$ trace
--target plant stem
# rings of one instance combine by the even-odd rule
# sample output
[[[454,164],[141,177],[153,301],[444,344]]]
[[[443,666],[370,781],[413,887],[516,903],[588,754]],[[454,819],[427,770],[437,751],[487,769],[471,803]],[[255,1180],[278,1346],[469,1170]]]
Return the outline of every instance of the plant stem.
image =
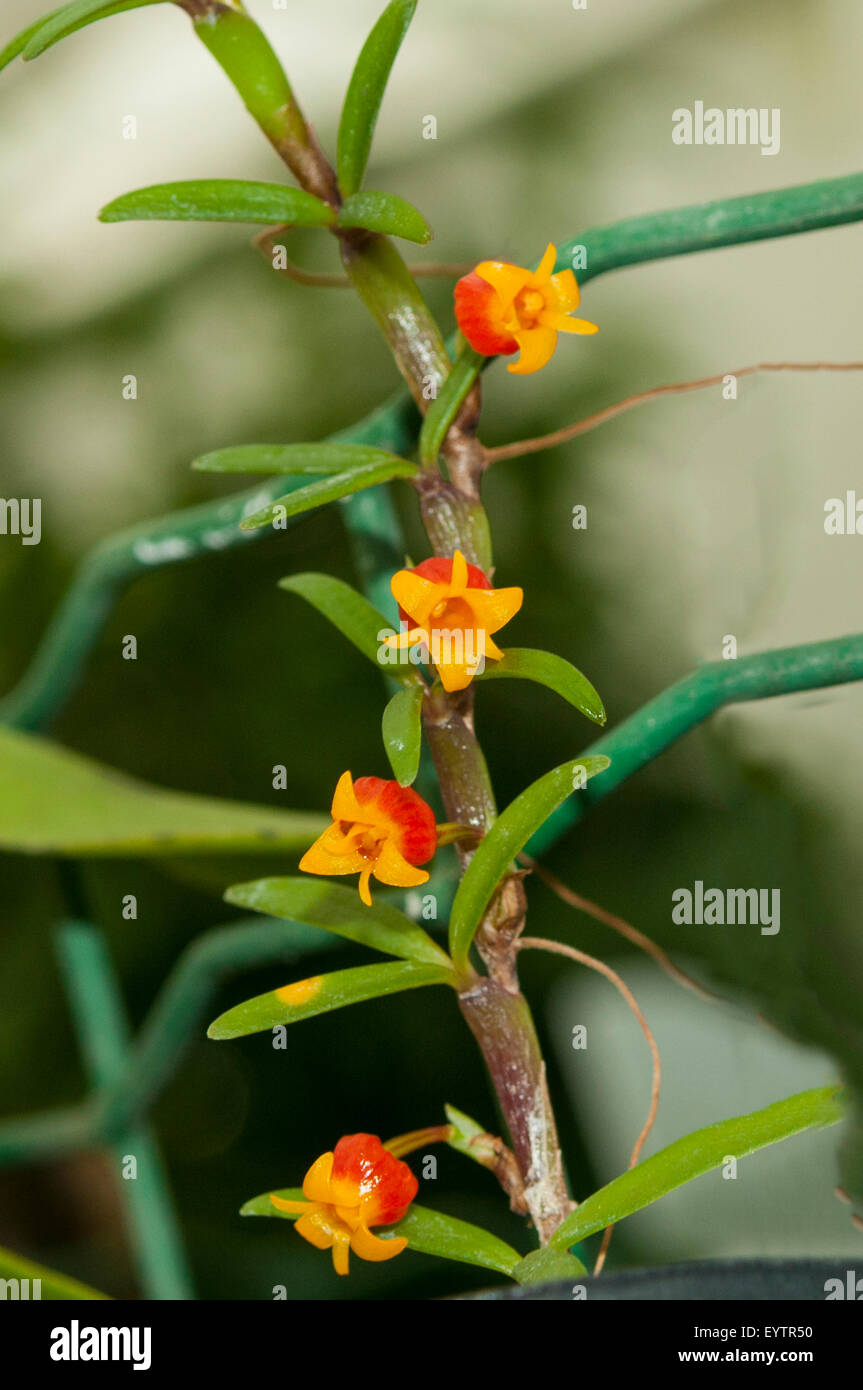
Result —
[[[378,323],[390,347],[398,367],[405,379],[420,410],[424,413],[441,388],[450,368],[450,362],[438,326],[413,278],[399,253],[387,238],[372,233],[344,234],[340,238],[343,264],[355,288]]]
[[[460,1009],[482,1052],[507,1125],[524,1187],[524,1198],[542,1245],[546,1245],[552,1234],[574,1207],[566,1191],[558,1137],[547,1084],[546,1071],[529,1006],[516,987],[515,993],[494,978],[478,976],[474,986],[459,996]]]
[[[477,947],[489,973],[483,977],[471,973],[460,996],[460,1008],[483,1053],[511,1138],[524,1189],[524,1199],[543,1245],[571,1210],[542,1056],[530,1010],[518,987],[516,964],[517,940],[524,924],[525,902],[520,873],[508,874],[493,897],[477,935]],[[338,233],[345,270],[386,337],[396,362],[423,414],[436,398],[452,369],[439,328],[408,268],[390,240],[377,234],[353,231]],[[418,486],[422,516],[434,553],[452,555],[457,548],[487,572],[492,566],[489,526],[479,493],[485,454],[475,435],[481,408],[479,386],[468,390],[440,448],[451,475],[443,479],[433,459],[426,462]],[[448,694],[436,687],[424,701],[424,722],[448,819],[484,834],[495,819],[496,807],[487,765],[474,731],[472,690]],[[468,842],[456,846],[462,869],[468,864],[473,846]]]

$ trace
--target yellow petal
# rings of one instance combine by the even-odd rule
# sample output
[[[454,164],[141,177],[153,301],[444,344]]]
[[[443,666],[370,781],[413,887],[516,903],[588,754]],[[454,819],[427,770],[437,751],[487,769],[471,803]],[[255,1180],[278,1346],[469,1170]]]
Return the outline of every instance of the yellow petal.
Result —
[[[549,328],[556,332],[579,334],[592,334],[598,331],[598,326],[580,318],[573,318],[561,313],[547,309],[540,313],[538,321],[542,326]]]
[[[290,1213],[305,1213],[311,1204],[306,1201],[292,1200],[288,1200],[280,1198],[274,1194],[270,1194],[270,1202],[278,1209]]]
[[[429,873],[412,865],[401,855],[392,839],[385,841],[374,867],[374,877],[389,886],[408,887],[417,886],[428,881]]]
[[[459,549],[454,550],[449,588],[452,596],[460,596],[468,586],[468,569],[466,559]]]
[[[448,585],[441,585],[417,575],[410,571],[404,570],[396,573],[391,580],[391,590],[396,601],[405,612],[420,626],[425,626],[432,610],[448,590]]]
[[[315,1219],[315,1215],[304,1215],[299,1218],[295,1225],[295,1229],[299,1235],[318,1249],[325,1250],[331,1247],[335,1239],[335,1235],[326,1223],[321,1223]]]
[[[538,286],[547,284],[550,279],[557,257],[557,249],[553,243],[549,243],[537,268],[531,277],[532,283]]]
[[[354,1231],[361,1223],[361,1218],[359,1206],[342,1205],[336,1204],[334,1210],[339,1219],[350,1231]],[[333,1183],[332,1186],[334,1191],[338,1189],[339,1184]],[[354,1197],[356,1194],[355,1185],[352,1185]],[[347,1188],[347,1183],[341,1185]]]
[[[361,870],[359,885],[359,892],[361,899],[366,906],[371,907],[373,902],[369,885],[373,866],[366,863],[366,866]]]
[[[352,822],[363,819],[363,811],[358,802],[355,795],[350,771],[346,771],[340,778],[337,784],[332,801],[331,812],[334,821],[343,821]]]
[[[486,590],[471,589],[470,600],[476,619],[476,626],[488,633],[494,633],[506,624],[521,608],[523,601],[523,590],[518,586],[498,589]]]
[[[330,1151],[321,1155],[309,1169],[303,1183],[303,1194],[310,1202],[325,1204],[331,1202],[330,1191],[330,1183],[334,1161],[334,1153]]]
[[[428,643],[428,635],[425,629],[421,627],[416,627],[384,639],[384,645],[401,650],[407,650],[420,641]]]
[[[487,632],[484,639],[484,654],[487,659],[498,660],[502,659],[504,654],[498,646],[494,642]]]
[[[550,359],[554,352],[557,336],[554,330],[541,326],[519,332],[516,337],[522,352],[516,363],[508,364],[508,371],[515,374],[530,374],[542,368]]]
[[[517,294],[532,278],[530,271],[512,264],[496,261],[485,261],[476,266],[475,273],[493,287],[500,297],[504,311],[509,307]]]
[[[341,1276],[349,1275],[349,1253],[350,1243],[347,1235],[335,1237],[332,1249],[332,1255],[335,1272]]]
[[[476,666],[467,667],[464,663],[452,662],[436,666],[443,688],[447,693],[467,689],[476,673]]]
[[[384,1240],[372,1234],[367,1227],[360,1226],[353,1234],[350,1241],[351,1248],[357,1256],[365,1260],[373,1262],[382,1262],[392,1259],[406,1248],[408,1243],[405,1237],[396,1237]]]
[[[326,831],[302,857],[299,863],[299,869],[304,872],[323,876],[351,874],[362,870],[366,859],[359,852],[347,850],[340,854],[328,848],[325,841]]]
[[[546,291],[546,297],[549,307],[567,313],[578,307],[580,300],[580,293],[575,274],[570,270],[565,270],[552,276]]]

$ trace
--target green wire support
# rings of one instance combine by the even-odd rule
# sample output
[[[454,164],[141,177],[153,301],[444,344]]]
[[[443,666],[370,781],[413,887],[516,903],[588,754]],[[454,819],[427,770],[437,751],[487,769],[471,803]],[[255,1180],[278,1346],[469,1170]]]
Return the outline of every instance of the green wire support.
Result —
[[[148,1128],[141,1123],[118,1128],[110,1147],[118,1167],[133,1157],[136,1163],[136,1176],[118,1179],[127,1213],[136,1267],[144,1295],[150,1300],[183,1300],[195,1297],[158,1146]],[[96,1090],[113,1085],[122,1073],[129,1035],[123,1004],[104,938],[94,927],[78,922],[66,922],[57,932],[56,947],[89,1082]]]
[[[612,765],[563,804],[530,840],[526,850],[535,857],[545,852],[595,804],[723,706],[863,680],[863,633],[798,646],[779,649],[707,664],[665,690],[585,750],[585,754],[606,754]]]
[[[238,524],[244,513],[286,491],[283,477],[226,498],[222,498],[125,531],[101,544],[84,558],[26,674],[0,702],[0,722],[29,731],[46,727],[70,697],[117,598],[131,582],[146,571],[252,540],[269,531],[240,532]],[[570,266],[576,249],[584,246],[586,265],[578,274],[582,284],[608,271],[665,258],[837,226],[863,219],[863,172],[844,177],[637,217],[586,232],[559,245],[558,268]],[[373,493],[348,499],[343,510],[366,591],[379,606],[391,607],[386,578],[402,561],[402,544],[387,488],[377,488]],[[404,392],[355,426],[332,437],[341,442],[365,443],[406,455],[415,447],[420,420],[412,404]]]
[[[287,964],[344,944],[320,929],[264,917],[209,930],[187,948],[166,981],[135,1041],[128,1046],[101,937],[90,928],[65,928],[63,963],[73,978],[72,994],[94,1088],[82,1105],[0,1124],[0,1167],[21,1164],[106,1143],[126,1152],[132,1146],[127,1133],[140,1123],[179,1066],[188,1043],[200,1035],[200,1025],[226,978],[270,964]],[[863,680],[863,634],[709,664],[676,683],[590,748],[611,757],[611,767],[576,794],[527,846],[531,854],[541,853],[592,806],[682,736],[726,705]]]

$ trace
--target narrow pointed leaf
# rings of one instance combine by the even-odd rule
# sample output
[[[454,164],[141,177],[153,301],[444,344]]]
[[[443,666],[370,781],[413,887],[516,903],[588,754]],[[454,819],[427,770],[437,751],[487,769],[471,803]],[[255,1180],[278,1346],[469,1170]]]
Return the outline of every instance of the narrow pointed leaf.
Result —
[[[309,978],[253,998],[225,1012],[210,1025],[208,1035],[211,1039],[226,1040],[290,1024],[356,1003],[418,987],[452,983],[452,971],[444,967],[410,961],[358,967]]]
[[[395,694],[385,708],[382,720],[382,731],[384,744],[394,775],[402,786],[411,786],[417,775],[421,751],[423,687],[418,684],[404,688]]]
[[[360,53],[347,89],[338,132],[337,157],[338,180],[343,197],[347,198],[361,187],[371,147],[375,127],[391,69],[415,11],[417,0],[392,0],[373,27]]]
[[[0,1247],[0,1280],[29,1280],[29,1298],[55,1301],[108,1300],[109,1296],[64,1274],[35,1263],[14,1252]],[[38,1292],[34,1287],[38,1280]]]
[[[398,457],[384,450],[367,446],[324,442],[283,445],[255,444],[229,447],[203,455],[193,462],[193,468],[199,471],[221,473],[254,473],[332,475],[376,464],[384,464]]]
[[[393,1235],[407,1238],[410,1250],[480,1267],[510,1276],[522,1257],[511,1246],[484,1229],[441,1212],[412,1204],[405,1218],[388,1229]]]
[[[590,779],[608,767],[609,759],[603,756],[590,756],[568,762],[554,769],[532,784],[515,799],[496,820],[477,848],[460,884],[454,900],[450,920],[450,952],[458,966],[465,961],[477,927],[498,883],[516,856],[539,827],[573,791],[576,777]]]
[[[585,1276],[588,1271],[582,1262],[569,1251],[547,1247],[532,1252],[512,1270],[512,1275],[519,1283],[524,1285],[549,1283],[555,1281],[570,1280]]]
[[[401,958],[423,962],[448,968],[449,960],[445,953],[422,928],[390,904],[376,902],[369,908],[362,903],[356,890],[322,880],[294,877],[271,877],[231,887],[224,896],[227,902],[275,917],[308,925],[336,934],[352,941]]]
[[[385,1239],[390,1236],[407,1238],[408,1249],[510,1275],[522,1261],[521,1255],[506,1243],[484,1229],[437,1211],[413,1204],[401,1221],[387,1228],[375,1228],[375,1234]],[[273,1205],[268,1192],[246,1202],[241,1209],[240,1215],[273,1217],[296,1221],[300,1213],[285,1212]],[[305,1201],[301,1187],[275,1190],[274,1195],[286,1201]]]
[[[22,54],[25,62],[35,58],[55,43],[82,28],[101,19],[130,10],[164,2],[164,0],[74,0],[45,15],[16,36],[0,53],[0,71],[16,57]]]
[[[551,1238],[551,1246],[565,1248],[645,1207],[680,1186],[720,1166],[728,1155],[739,1158],[808,1129],[831,1126],[842,1118],[839,1088],[834,1085],[799,1093],[753,1113],[723,1121],[693,1132],[640,1163],[589,1197],[564,1221]]]
[[[466,342],[462,347],[437,397],[431,402],[422,426],[419,439],[419,457],[421,464],[435,464],[444,440],[463,403],[478,377],[486,359]]]
[[[37,20],[29,25],[12,38],[0,51],[0,71],[21,55],[32,37],[48,22],[68,7],[63,5],[60,8]]]
[[[606,722],[606,714],[600,697],[586,677],[565,659],[552,653],[530,649],[511,649],[504,652],[502,661],[487,660],[483,671],[476,679],[487,679],[511,677],[531,680],[554,691],[594,722],[601,725]]]
[[[240,525],[243,530],[254,530],[286,518],[318,507],[397,477],[414,477],[418,471],[417,464],[389,454],[384,462],[379,461],[326,477],[275,500],[265,508],[246,517]]]
[[[346,199],[338,215],[338,226],[342,228],[361,228],[386,235],[399,237],[423,245],[432,239],[433,231],[422,215],[413,205],[397,195],[367,190]]]
[[[281,223],[297,226],[330,226],[336,221],[334,211],[319,198],[302,190],[283,185],[254,181],[223,179],[204,179],[149,186],[123,195],[103,208],[99,216],[102,222],[111,223],[132,220],[191,220],[260,223],[269,225]]]
[[[418,673],[409,663],[385,664],[380,661],[381,645],[381,634],[394,631],[388,619],[365,598],[345,582],[325,574],[303,573],[284,578],[278,587],[301,596],[325,617],[365,656],[379,669],[402,683],[421,686],[422,680]]]
[[[310,842],[325,829],[330,819],[316,814],[286,811],[168,790],[136,779],[36,736],[0,727],[0,849],[29,853],[101,857],[116,856],[161,856],[306,850]]]

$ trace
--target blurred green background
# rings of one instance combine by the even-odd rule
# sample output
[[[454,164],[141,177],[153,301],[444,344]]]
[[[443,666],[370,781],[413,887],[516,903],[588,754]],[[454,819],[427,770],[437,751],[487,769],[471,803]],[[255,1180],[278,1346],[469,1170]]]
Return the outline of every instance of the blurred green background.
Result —
[[[207,175],[279,179],[279,166],[180,14],[163,5],[88,29],[0,81],[3,258],[0,279],[0,495],[43,498],[42,545],[0,537],[0,690],[19,678],[81,555],[114,529],[215,496],[225,484],[188,471],[193,456],[232,443],[319,438],[350,423],[393,391],[395,372],[371,322],[349,293],[295,287],[273,276],[239,228],[99,225],[95,212],[114,195],[150,182]],[[415,200],[437,231],[426,259],[534,258],[548,242],[638,212],[846,173],[859,167],[861,10],[853,1],[633,0],[576,11],[564,0],[441,0],[421,6],[385,103],[370,183]],[[659,940],[731,1001],[711,1008],[694,1000],[537,886],[530,887],[532,934],[555,933],[616,961],[639,996],[662,1048],[667,1080],[650,1152],[690,1129],[829,1079],[861,1055],[861,690],[853,686],[726,711],[597,809],[549,860],[567,881]],[[742,382],[736,403],[712,393],[648,406],[567,447],[494,470],[487,489],[500,583],[524,585],[526,599],[508,641],[558,650],[590,675],[614,723],[736,636],[740,653],[858,630],[862,540],[824,536],[823,502],[861,484],[857,380],[777,377]],[[62,743],[164,786],[285,807],[325,809],[340,772],[387,774],[380,738],[381,685],[362,657],[275,583],[293,569],[354,572],[338,507],[280,537],[143,578],[118,603],[80,689],[52,731]],[[478,1056],[450,998],[425,990],[307,1022],[279,1053],[263,1038],[195,1046],[154,1114],[200,1296],[267,1299],[279,1283],[294,1297],[418,1297],[485,1285],[487,1276],[414,1255],[343,1280],[281,1223],[240,1222],[240,1202],[265,1188],[293,1184],[340,1134],[366,1128],[384,1136],[439,1121],[444,1099],[491,1125],[496,1121]],[[642,388],[767,360],[860,359],[862,230],[852,227],[616,273],[587,287],[583,311],[602,328],[595,340],[567,340],[541,376],[516,380],[498,366],[486,376],[483,438],[490,444],[554,428]],[[615,1237],[609,1267],[705,1255],[855,1253],[861,1244],[836,1198],[835,1132],[798,1139],[747,1161],[735,1183],[713,1175],[625,1224]],[[544,1032],[573,1189],[581,1197],[623,1169],[646,1108],[650,1071],[640,1035],[607,983],[546,960],[526,960],[523,978]],[[65,902],[56,866],[7,855],[0,859],[0,1117],[76,1100],[84,1082],[50,939]],[[185,943],[230,916],[218,897],[236,865],[88,864],[79,877],[89,916],[106,931],[133,1018],[139,1021]],[[119,1295],[137,1292],[110,1163],[93,1156],[0,1174],[0,1241]],[[332,151],[341,93],[379,1],[252,2],[324,143]],[[501,802],[590,741],[590,728],[548,691],[497,681],[480,690],[477,717]],[[781,108],[782,152],[673,145],[670,112],[695,102]],[[710,885],[781,888],[783,929],[673,927],[670,893],[700,878]],[[528,1246],[489,1177],[446,1152],[421,1198]],[[225,988],[212,1013],[283,981],[265,970]],[[43,0],[6,3],[2,39],[40,15]],[[296,260],[331,269],[325,239],[297,233]],[[451,327],[451,285],[425,281],[432,306]],[[410,554],[424,553],[412,508],[399,493]],[[290,791],[272,791],[274,764],[289,766]],[[588,1051],[572,1051],[572,1026],[588,1023]],[[122,921],[121,897],[138,896],[138,922]],[[137,635],[138,661],[120,659],[123,635]],[[588,505],[587,531],[571,529],[574,504]],[[122,400],[122,377],[138,376],[138,400]],[[421,138],[426,115],[437,117],[437,140]],[[137,139],[123,139],[125,116],[137,117]]]

